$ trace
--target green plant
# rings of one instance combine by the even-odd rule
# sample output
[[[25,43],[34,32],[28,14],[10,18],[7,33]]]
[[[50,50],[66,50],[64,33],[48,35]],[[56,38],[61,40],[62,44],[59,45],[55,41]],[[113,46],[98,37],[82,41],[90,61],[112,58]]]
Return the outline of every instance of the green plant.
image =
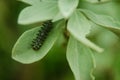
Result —
[[[39,23],[49,20],[50,20],[54,23],[54,27],[51,32],[50,32],[48,37],[43,45],[40,49],[39,51],[36,51],[31,48],[31,43],[34,38],[35,38],[37,33],[41,26],[28,30],[19,38],[14,47],[12,53],[12,58],[20,62],[25,64],[29,64],[37,61],[42,59],[49,51],[53,46],[57,39],[59,39],[59,35],[62,34],[67,28],[65,35],[70,38],[69,39],[66,52],[68,61],[72,71],[73,71],[76,80],[87,80],[89,79],[94,80],[92,73],[95,67],[94,57],[93,53],[95,51],[99,53],[103,52],[103,48],[101,48],[94,43],[89,39],[90,33],[95,31],[95,29],[96,25],[102,27],[111,31],[120,37],[120,24],[116,18],[113,14],[109,14],[108,15],[109,11],[114,11],[110,9],[112,8],[108,8],[108,4],[110,4],[110,5],[116,1],[106,0],[58,0],[40,0],[42,1],[36,0],[21,0],[29,5],[31,5],[22,10],[19,16],[18,23],[21,24],[25,25]],[[108,13],[104,11],[109,10]],[[107,8],[102,9],[104,8],[102,7],[107,7]]]

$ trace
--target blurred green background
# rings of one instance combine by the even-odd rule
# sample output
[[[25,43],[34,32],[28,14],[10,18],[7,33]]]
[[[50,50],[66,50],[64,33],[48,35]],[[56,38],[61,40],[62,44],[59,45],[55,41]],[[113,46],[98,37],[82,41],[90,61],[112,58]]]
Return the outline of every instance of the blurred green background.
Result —
[[[54,47],[45,58],[38,62],[31,64],[28,65],[22,64],[13,60],[11,57],[11,52],[12,48],[16,41],[23,32],[28,29],[33,27],[29,26],[22,26],[17,24],[17,19],[20,12],[23,8],[27,6],[27,5],[15,0],[0,0],[0,80],[74,80],[74,78],[66,59],[65,47],[60,43],[64,43],[62,40],[58,41]],[[105,52],[101,54],[95,53],[95,56],[97,67],[94,72],[95,77],[96,75],[96,80],[120,80],[120,41],[118,37],[116,35],[109,31],[105,29],[98,27],[97,26],[89,38],[96,43],[105,48]],[[120,11],[120,2],[113,2],[109,4],[106,4],[106,8],[104,9],[103,10],[103,14],[108,14],[115,17],[116,19],[120,20],[120,15],[119,17]],[[96,11],[98,12],[100,11],[96,8],[92,8]],[[89,8],[93,6],[89,5],[88,5]],[[101,7],[101,9],[99,8],[101,11],[102,9]]]

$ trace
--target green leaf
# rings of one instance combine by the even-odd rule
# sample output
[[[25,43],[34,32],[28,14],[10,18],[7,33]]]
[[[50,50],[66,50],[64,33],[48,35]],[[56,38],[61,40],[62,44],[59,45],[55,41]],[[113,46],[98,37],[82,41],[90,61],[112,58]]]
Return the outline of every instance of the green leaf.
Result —
[[[88,10],[82,9],[79,10],[82,11],[90,20],[99,25],[110,30],[116,34],[120,37],[120,22],[118,22],[118,21],[113,19],[112,17],[105,15],[96,14],[93,12]]]
[[[74,74],[76,80],[94,80],[94,78],[92,74],[93,70],[95,67],[95,65],[92,51],[87,47],[82,44],[72,37],[70,37],[70,38],[67,49],[67,59],[71,68],[71,69]]]
[[[68,30],[72,32],[75,28],[76,31],[74,32],[73,33],[77,32],[76,33],[76,35],[77,35],[81,37],[85,37],[88,33],[89,34],[91,27],[90,23],[89,22],[80,11],[76,10],[73,15],[72,15],[68,21]]]
[[[52,21],[54,22],[64,18],[64,17],[59,11],[55,17],[54,17]]]
[[[119,7],[120,9],[120,3],[116,2],[117,1],[112,1],[102,4],[93,4],[83,1],[81,3],[80,1],[78,8],[82,9],[86,9],[94,12],[97,13],[105,15],[111,16],[119,20],[120,20],[119,13],[120,15]],[[108,6],[109,6],[109,7],[108,8]]]
[[[18,0],[23,2],[31,5],[36,5],[34,4],[40,3],[40,0]]]
[[[64,17],[67,18],[73,13],[77,6],[79,2],[79,0],[59,0],[58,2],[59,8]]]
[[[36,51],[32,49],[31,44],[33,40],[36,36],[36,35],[38,32],[39,29],[40,31],[40,27],[37,27],[27,31],[23,33],[23,34],[17,41],[13,48],[12,53],[12,58],[15,59],[15,60],[20,62],[26,64],[32,63],[42,59],[48,52],[52,47],[56,40],[59,36],[60,33],[62,29],[63,23],[63,21],[62,21],[58,23],[57,23],[49,34],[43,45],[40,49],[41,50]]]
[[[90,41],[86,38],[86,35],[90,32],[91,26],[89,22],[81,12],[76,10],[76,12],[72,15],[68,21],[68,25],[67,28],[68,30],[76,39],[84,44],[89,47],[97,51],[97,52],[101,52],[104,50],[102,49]]]
[[[58,13],[58,9],[57,4],[56,2],[48,2],[50,3],[46,2],[39,2],[41,3],[25,8],[24,10],[23,8],[23,12],[22,10],[19,16],[18,21],[19,24],[23,24],[23,25],[35,23],[48,20],[53,19],[54,16]]]

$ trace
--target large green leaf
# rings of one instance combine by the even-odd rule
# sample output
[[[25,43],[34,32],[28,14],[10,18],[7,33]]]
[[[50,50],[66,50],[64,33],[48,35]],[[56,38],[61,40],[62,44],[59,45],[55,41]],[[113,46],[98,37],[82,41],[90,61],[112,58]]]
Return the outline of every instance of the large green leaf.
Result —
[[[91,26],[89,22],[81,12],[76,10],[76,12],[74,12],[74,13],[70,18],[68,22],[68,24],[67,28],[70,33],[79,41],[86,45],[87,46],[88,46],[93,49],[99,52],[100,52],[104,51],[99,47],[90,41],[86,38],[86,35],[90,32]]]
[[[87,47],[82,44],[72,37],[70,37],[70,38],[67,49],[67,59],[71,68],[71,69],[73,72],[76,80],[94,80],[94,77],[92,76],[92,72],[95,67],[93,55],[92,51]]]
[[[36,51],[32,49],[31,44],[33,40],[36,36],[36,35],[38,32],[39,29],[40,31],[40,27],[37,27],[27,31],[24,33],[23,34],[18,40],[13,48],[12,53],[12,58],[19,62],[27,64],[32,63],[41,59],[45,56],[52,47],[56,40],[58,38],[61,31],[63,25],[63,21],[61,22],[56,24],[52,30],[49,34],[43,45],[40,49],[41,50]]]
[[[113,19],[112,17],[105,15],[95,14],[94,12],[87,10],[84,9],[80,9],[80,11],[82,11],[90,20],[99,25],[112,31],[118,35],[120,38],[120,22],[118,22],[118,21]]]
[[[89,22],[80,11],[76,10],[73,15],[72,15],[68,21],[68,27],[67,27],[69,31],[71,31],[72,32],[81,37],[85,37],[88,33],[89,34],[91,26]],[[73,32],[74,28],[76,30]],[[75,33],[75,32],[76,32],[77,33]]]
[[[119,17],[120,12],[119,7],[120,9],[120,3],[115,0],[116,1],[113,0],[105,3],[99,4],[92,4],[84,1],[84,0],[81,2],[79,2],[79,4],[78,8],[83,9],[91,10],[92,11],[99,14],[111,16],[115,18],[116,19],[120,20],[120,15]],[[101,1],[102,1],[103,0],[101,0]]]
[[[64,18],[64,17],[59,11],[55,17],[54,17],[52,21],[54,22]]]
[[[57,4],[56,2],[48,2],[50,3],[46,2],[41,2],[37,4],[32,6],[26,7],[28,8],[23,9],[23,11],[21,11],[21,12],[18,19],[18,23],[21,24],[25,24],[23,25],[27,24],[30,24],[42,21],[45,21],[51,19],[58,13],[58,9]]]
[[[59,8],[64,17],[68,18],[74,11],[76,8],[79,2],[79,0],[59,0],[58,2]]]

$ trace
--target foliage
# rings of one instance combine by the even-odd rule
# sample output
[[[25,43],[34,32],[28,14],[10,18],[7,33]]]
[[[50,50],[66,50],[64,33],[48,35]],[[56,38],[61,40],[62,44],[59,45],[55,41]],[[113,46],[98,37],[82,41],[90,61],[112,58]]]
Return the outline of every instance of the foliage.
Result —
[[[107,8],[103,8],[103,6],[107,7],[111,7],[109,6],[107,5],[115,4],[114,7],[120,5],[115,2],[117,1],[105,0],[92,0],[94,1],[88,0],[40,0],[42,1],[36,0],[21,0],[24,2],[28,4],[29,4],[29,6],[23,9],[20,14],[18,19],[18,23],[23,25],[34,24],[39,24],[47,20],[52,20],[53,24],[54,22],[54,27],[50,34],[46,40],[45,43],[39,51],[34,51],[30,46],[32,41],[36,35],[37,32],[40,27],[41,26],[25,31],[22,35],[18,40],[13,48],[12,55],[13,59],[22,63],[29,64],[27,63],[32,63],[42,59],[50,50],[53,46],[55,42],[59,39],[59,35],[63,34],[63,33],[67,28],[67,32],[65,34],[69,39],[66,52],[67,54],[67,59],[76,80],[94,80],[94,78],[92,74],[93,70],[95,67],[94,57],[93,52],[102,53],[104,49],[100,47],[90,40],[91,34],[93,32],[97,32],[99,31],[94,28],[100,28],[101,32],[103,28],[104,28],[114,33],[120,37],[120,24],[119,19],[113,16],[112,18],[112,14],[108,14],[108,12],[110,11],[106,12],[105,11]],[[102,8],[104,11],[104,14],[101,10]],[[109,9],[111,12],[111,8]],[[94,9],[92,8],[97,7]],[[97,11],[97,10],[99,10],[101,11]]]

